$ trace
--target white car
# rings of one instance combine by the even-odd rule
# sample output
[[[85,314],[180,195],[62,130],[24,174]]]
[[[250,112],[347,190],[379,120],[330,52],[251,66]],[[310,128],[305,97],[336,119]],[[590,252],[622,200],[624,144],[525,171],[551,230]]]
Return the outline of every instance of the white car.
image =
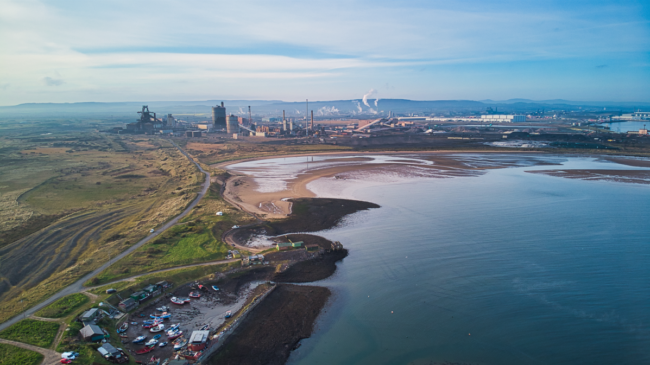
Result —
[[[219,216],[223,216],[223,212],[220,211],[215,213],[217,214],[215,215]]]
[[[236,229],[240,227],[237,225],[235,225],[231,228]]]
[[[79,357],[79,353],[73,352],[65,352],[61,354],[61,358],[70,360],[74,360],[78,355]]]
[[[154,233],[154,229],[152,228],[150,231],[150,233]]]

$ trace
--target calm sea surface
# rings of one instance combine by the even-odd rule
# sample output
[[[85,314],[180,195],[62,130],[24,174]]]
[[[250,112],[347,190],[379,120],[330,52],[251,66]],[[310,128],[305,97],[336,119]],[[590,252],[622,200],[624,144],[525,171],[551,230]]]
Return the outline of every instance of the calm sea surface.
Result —
[[[379,203],[382,207],[350,216],[341,227],[319,233],[328,238],[341,241],[351,253],[339,266],[335,276],[317,283],[331,288],[335,295],[319,319],[315,333],[290,357],[289,364],[619,364],[650,364],[650,186],[598,181],[573,180],[524,172],[537,169],[600,168],[629,168],[595,159],[556,156],[547,158],[564,166],[517,167],[492,170],[478,177],[435,178],[375,177],[348,180],[320,179],[307,186],[321,196],[351,198]],[[296,159],[277,159],[251,163],[257,166],[273,165],[276,174],[285,168],[294,174]]]

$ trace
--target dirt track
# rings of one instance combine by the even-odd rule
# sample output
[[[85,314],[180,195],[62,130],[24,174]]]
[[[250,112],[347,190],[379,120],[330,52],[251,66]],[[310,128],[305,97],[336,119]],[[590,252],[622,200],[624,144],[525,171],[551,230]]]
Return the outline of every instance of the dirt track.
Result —
[[[42,363],[44,365],[51,365],[60,364],[61,357],[61,353],[59,353],[53,350],[45,349],[40,347],[19,342],[2,339],[0,339],[0,343],[11,345],[29,350],[40,353],[40,354],[44,355],[44,359]]]
[[[128,209],[120,209],[109,212],[92,212],[74,216],[63,221],[59,221],[45,229],[19,240],[0,249],[0,276],[4,279],[0,286],[0,299],[12,293],[12,287],[21,288],[35,286],[55,272],[75,264],[80,256],[96,238],[100,232],[125,219],[134,212]]]

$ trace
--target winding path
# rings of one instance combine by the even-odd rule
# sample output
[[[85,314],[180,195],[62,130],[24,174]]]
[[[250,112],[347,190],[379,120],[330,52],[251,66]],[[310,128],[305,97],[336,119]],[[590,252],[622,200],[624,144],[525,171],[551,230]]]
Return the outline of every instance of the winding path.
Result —
[[[239,262],[241,259],[228,259],[224,260],[218,260],[200,263],[184,265],[180,266],[172,267],[148,272],[125,278],[117,280],[97,286],[89,287],[85,287],[82,292],[85,294],[96,296],[95,294],[89,293],[87,291],[91,290],[116,283],[127,281],[134,281],[136,278],[157,273],[171,271],[185,268],[216,265],[235,262]]]
[[[0,339],[0,343],[11,345],[33,351],[44,355],[44,359],[41,364],[45,365],[49,365],[60,364],[61,357],[61,353],[56,352],[56,351],[24,343],[4,339]]]
[[[210,186],[211,177],[209,172],[203,170],[201,166],[188,154],[174,142],[170,140],[171,143],[190,161],[195,164],[199,171],[205,175],[205,180],[201,190],[193,202],[180,214],[156,230],[155,232],[144,238],[137,243],[75,282],[61,290],[42,302],[30,308],[24,312],[8,320],[0,325],[0,331],[16,323],[26,316],[30,316],[55,301],[67,295],[88,290],[82,285],[86,282],[103,271],[114,263],[125,257],[156,237],[163,232],[176,224],[181,219],[191,212],[194,207],[200,202],[207,192]]]

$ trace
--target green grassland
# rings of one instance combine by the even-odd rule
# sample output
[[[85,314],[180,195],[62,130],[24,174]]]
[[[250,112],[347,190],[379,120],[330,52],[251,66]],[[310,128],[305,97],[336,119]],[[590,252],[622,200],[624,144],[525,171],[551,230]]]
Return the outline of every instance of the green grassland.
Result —
[[[168,140],[143,136],[119,136],[90,131],[57,133],[45,135],[25,131],[13,132],[0,136],[0,210],[0,245],[5,251],[0,258],[0,323],[40,301],[89,272],[147,235],[149,229],[158,227],[183,210],[196,196],[204,177]]]
[[[40,364],[43,360],[44,356],[36,352],[21,348],[9,345],[4,344],[0,344],[0,365],[36,365]]]
[[[158,239],[143,246],[86,283],[86,285],[97,285],[143,273],[172,267],[225,259],[229,248],[221,239],[221,235],[235,224],[239,225],[253,222],[252,218],[246,214],[233,208],[221,199],[219,192],[220,186],[213,183],[209,192],[190,214],[183,219],[183,223],[175,226],[163,233]],[[224,216],[216,216],[216,211],[222,211]]]
[[[89,302],[89,298],[85,295],[80,293],[76,293],[64,297],[58,300],[37,312],[36,316],[48,318],[62,318],[67,316],[80,307]]]
[[[61,324],[54,322],[48,322],[30,319],[24,319],[19,322],[0,332],[0,338],[26,343],[41,347],[47,348],[51,345],[55,338]]]

